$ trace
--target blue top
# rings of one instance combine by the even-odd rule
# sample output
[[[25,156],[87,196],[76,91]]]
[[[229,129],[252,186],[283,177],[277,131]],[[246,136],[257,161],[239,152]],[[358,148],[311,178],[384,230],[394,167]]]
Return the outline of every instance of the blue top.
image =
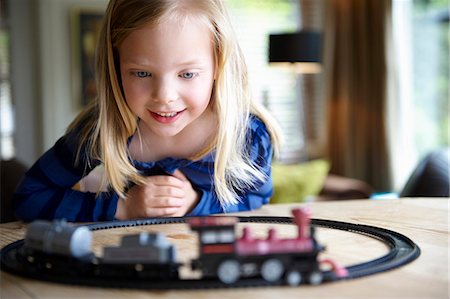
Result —
[[[106,221],[113,220],[116,212],[118,196],[114,191],[102,192],[97,198],[95,193],[77,191],[72,188],[79,180],[97,166],[101,162],[84,159],[80,159],[79,163],[75,164],[77,145],[77,132],[67,134],[58,140],[31,168],[25,175],[16,192],[13,199],[16,209],[16,216],[25,221],[31,221],[37,219],[57,219],[64,218],[70,221]],[[248,133],[247,131],[249,151],[252,162],[266,174],[268,178],[266,182],[256,182],[255,187],[239,192],[240,200],[239,204],[227,206],[225,211],[221,206],[214,191],[214,162],[215,154],[211,153],[199,160],[193,161],[182,159],[167,158],[154,162],[145,162],[133,161],[136,168],[145,175],[151,175],[172,174],[177,168],[189,179],[193,186],[201,195],[199,202],[188,216],[205,215],[217,213],[242,211],[256,209],[269,202],[270,197],[274,191],[271,176],[271,164],[273,152],[270,136],[264,124],[257,118],[251,116]]]

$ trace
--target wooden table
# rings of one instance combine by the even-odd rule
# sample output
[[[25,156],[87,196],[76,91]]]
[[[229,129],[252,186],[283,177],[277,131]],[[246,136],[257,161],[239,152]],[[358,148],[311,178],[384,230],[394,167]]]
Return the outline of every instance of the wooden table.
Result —
[[[222,299],[229,298],[403,298],[449,298],[449,243],[449,198],[418,198],[412,199],[404,198],[392,200],[362,200],[309,203],[313,212],[313,218],[328,219],[364,224],[381,227],[396,231],[409,237],[421,247],[421,256],[411,263],[400,268],[383,273],[356,279],[324,284],[317,286],[302,285],[298,288],[289,286],[236,289],[192,290],[176,290],[162,291],[100,288],[66,285],[26,279],[1,271],[1,298],[59,298],[193,298],[197,299],[208,298]],[[375,258],[384,254],[389,250],[383,243],[362,235],[329,229],[320,228],[316,231],[318,239],[328,247],[325,256],[329,256],[344,265],[349,265]],[[191,232],[181,224],[136,228],[116,229],[94,232],[94,251],[99,252],[101,246],[117,242],[120,235],[138,229],[163,231],[175,244],[183,260],[195,257],[196,251],[192,247],[196,244]],[[0,225],[1,243],[2,247],[24,236],[25,225],[19,221]],[[261,215],[290,216],[290,211],[293,205],[268,205],[259,210],[243,213],[238,215]],[[280,234],[287,236],[293,234],[292,226],[279,225]],[[265,233],[267,225],[257,224],[255,229],[260,235]]]

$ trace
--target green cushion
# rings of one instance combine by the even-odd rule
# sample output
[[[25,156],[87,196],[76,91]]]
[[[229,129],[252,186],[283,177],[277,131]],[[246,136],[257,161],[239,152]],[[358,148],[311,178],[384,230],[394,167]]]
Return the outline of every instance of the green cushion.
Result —
[[[303,202],[308,197],[318,195],[322,188],[330,167],[329,162],[325,160],[319,159],[299,164],[284,164],[274,163],[272,166],[272,175],[274,186],[274,194],[270,202],[273,203],[286,203]]]

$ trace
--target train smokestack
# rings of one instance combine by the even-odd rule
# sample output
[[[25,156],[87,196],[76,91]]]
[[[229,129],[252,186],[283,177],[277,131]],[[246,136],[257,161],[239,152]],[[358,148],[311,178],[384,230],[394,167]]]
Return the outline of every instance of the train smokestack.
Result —
[[[304,207],[300,207],[300,208],[293,209],[292,213],[293,213],[295,223],[296,223],[298,231],[298,239],[306,239],[310,237],[310,224],[311,210],[308,208]]]

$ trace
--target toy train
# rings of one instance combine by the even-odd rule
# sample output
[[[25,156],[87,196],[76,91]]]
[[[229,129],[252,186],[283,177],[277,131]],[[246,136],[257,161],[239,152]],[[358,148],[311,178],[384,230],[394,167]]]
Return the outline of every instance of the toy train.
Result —
[[[36,271],[47,271],[75,275],[86,275],[96,277],[116,277],[146,280],[180,280],[179,271],[180,267],[187,266],[200,271],[202,278],[216,278],[226,284],[232,284],[243,278],[252,277],[259,277],[269,282],[279,282],[283,280],[289,285],[295,286],[302,283],[319,284],[323,281],[323,273],[318,265],[323,262],[331,265],[337,277],[346,277],[347,271],[329,260],[318,262],[318,256],[325,248],[315,240],[314,229],[310,224],[310,211],[304,207],[292,210],[298,234],[295,238],[278,238],[275,229],[270,229],[266,238],[253,238],[249,227],[244,228],[241,236],[237,237],[235,228],[238,218],[225,216],[217,217],[199,217],[187,218],[187,222],[192,230],[198,233],[198,257],[187,264],[178,263],[174,246],[160,233],[144,233],[123,236],[120,246],[103,247],[103,257],[96,257],[91,250],[92,234],[86,226],[72,226],[63,221],[36,221],[29,224],[25,238],[25,242],[19,258]]]

